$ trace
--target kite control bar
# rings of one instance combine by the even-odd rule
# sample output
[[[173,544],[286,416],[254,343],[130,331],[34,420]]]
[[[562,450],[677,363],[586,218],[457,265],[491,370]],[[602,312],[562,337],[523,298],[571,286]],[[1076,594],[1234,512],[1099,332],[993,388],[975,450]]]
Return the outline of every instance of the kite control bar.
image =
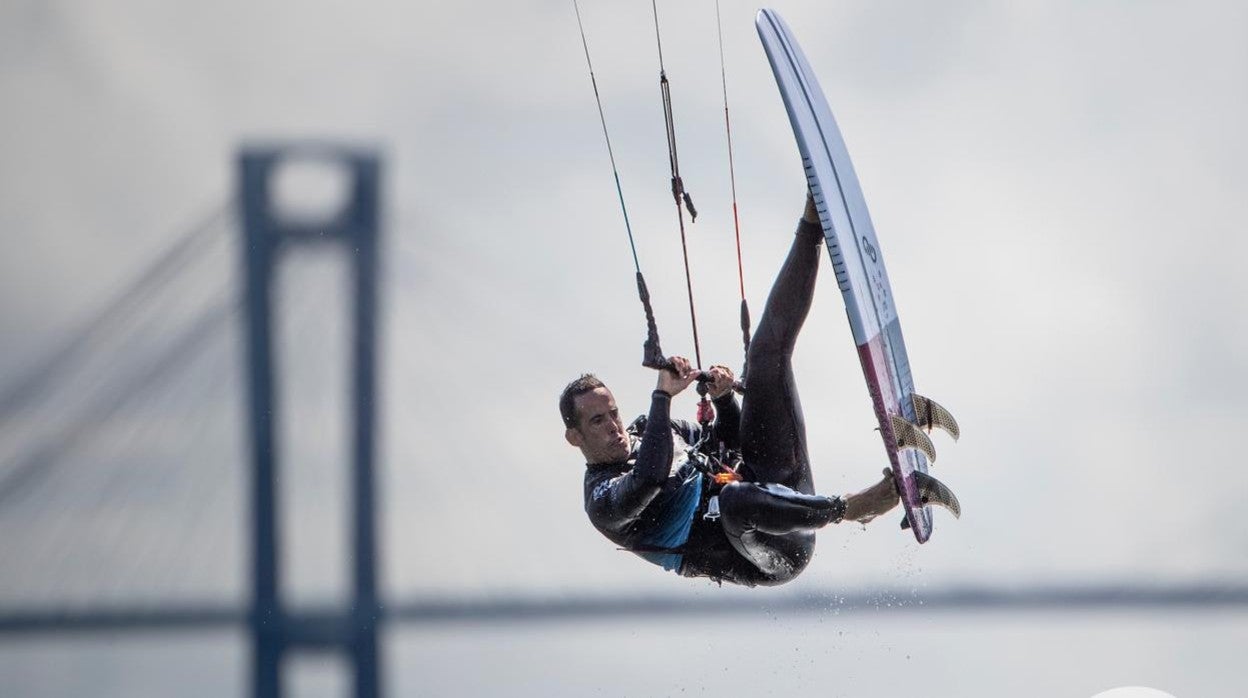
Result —
[[[649,368],[675,372],[671,360],[660,355],[652,357],[652,349],[657,350],[657,343],[653,344],[647,341],[645,355],[642,366]],[[699,371],[696,378],[698,394],[704,396],[708,393],[708,384],[713,381],[708,371]],[[733,391],[739,394],[744,394],[745,388],[743,381],[735,380],[732,386]]]

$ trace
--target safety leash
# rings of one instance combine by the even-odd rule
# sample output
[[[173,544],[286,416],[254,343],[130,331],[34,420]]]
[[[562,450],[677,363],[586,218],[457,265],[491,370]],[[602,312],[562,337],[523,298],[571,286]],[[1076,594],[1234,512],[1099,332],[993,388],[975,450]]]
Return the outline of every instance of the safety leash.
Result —
[[[684,221],[684,208],[687,208],[692,222],[696,221],[697,213],[690,195],[685,189],[680,175],[669,80],[665,70],[657,10],[657,0],[652,0],[652,8],[655,22],[656,36],[660,66],[660,86],[663,105],[671,174],[671,188],[677,211],[686,279],[696,363],[698,370],[702,369],[698,331]]]
[[[656,0],[652,0],[653,11],[660,68],[660,86],[663,105],[671,174],[671,188],[676,208],[683,255],[696,364],[698,371],[702,371],[699,339],[684,221],[684,208],[688,210],[691,222],[696,222],[697,211],[680,175],[669,80],[665,70]],[[714,418],[714,409],[707,395],[708,389],[705,379],[698,382],[697,391],[700,396],[697,413],[698,420],[705,428]]]
[[[744,286],[742,252],[736,187],[731,128],[726,80],[726,69],[723,46],[722,24],[719,0],[716,0],[716,12],[721,71],[721,82],[724,101],[724,110],[729,169],[732,199],[732,207],[738,265],[739,286],[741,299],[740,312],[740,321],[743,345],[743,366],[741,382],[745,382],[748,367],[747,363],[749,346],[751,335],[751,324]]]

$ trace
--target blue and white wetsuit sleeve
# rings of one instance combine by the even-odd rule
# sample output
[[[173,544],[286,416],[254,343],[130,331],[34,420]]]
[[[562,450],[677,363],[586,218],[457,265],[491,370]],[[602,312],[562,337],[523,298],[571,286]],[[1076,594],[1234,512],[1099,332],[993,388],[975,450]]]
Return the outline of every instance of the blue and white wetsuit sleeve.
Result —
[[[622,474],[594,484],[586,505],[587,512],[597,524],[610,530],[620,531],[635,521],[660,491],[670,473],[673,455],[672,439],[669,422],[670,396],[656,389],[652,396],[652,403],[633,467]]]

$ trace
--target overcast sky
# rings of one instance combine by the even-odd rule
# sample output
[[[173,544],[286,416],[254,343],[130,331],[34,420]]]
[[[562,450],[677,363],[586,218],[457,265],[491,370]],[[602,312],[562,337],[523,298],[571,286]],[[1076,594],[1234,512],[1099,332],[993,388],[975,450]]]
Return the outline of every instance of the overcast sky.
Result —
[[[383,432],[386,580],[397,593],[482,593],[647,589],[712,593],[619,552],[588,525],[581,508],[582,458],[563,442],[555,402],[564,382],[592,370],[610,383],[626,414],[644,412],[655,375],[639,366],[644,329],[624,229],[571,3],[118,2],[95,4],[9,0],[0,7],[0,374],[7,386],[81,324],[182,231],[229,198],[240,142],[318,136],[376,145],[385,160],[386,277]],[[1243,281],[1248,105],[1247,9],[1240,3],[779,2],[777,3],[817,72],[855,163],[891,274],[918,390],[949,407],[963,426],[961,443],[938,437],[936,474],[959,494],[965,515],[957,522],[938,510],[933,541],[921,547],[888,516],[865,530],[849,524],[822,532],[815,561],[798,583],[812,588],[1139,580],[1146,583],[1240,579],[1248,569],[1248,532],[1237,515],[1247,478],[1235,444],[1244,427],[1240,398],[1248,385],[1248,282]],[[648,2],[584,2],[582,12],[630,216],[667,352],[692,354],[676,224],[671,209],[653,22]],[[689,233],[704,360],[739,367],[738,305],[714,3],[659,4],[683,176],[701,214]],[[805,182],[790,127],[753,26],[756,5],[724,0],[722,15],[748,296],[756,318],[802,209]],[[827,264],[796,358],[818,490],[834,494],[866,486],[886,462],[837,289]],[[222,439],[203,444],[241,498],[240,398],[220,387]],[[222,554],[243,563],[242,524],[221,514],[196,535],[229,539]],[[182,511],[157,505],[125,525],[157,529]],[[216,351],[237,383],[236,329],[225,328]],[[334,527],[315,503],[298,520],[332,540]],[[329,455],[304,442],[308,467],[325,469]],[[215,259],[225,279],[234,253],[225,247]],[[693,417],[691,396],[675,402],[676,416]],[[177,447],[181,426],[162,431]],[[188,386],[183,403],[205,400]],[[302,544],[314,558],[321,538]]]

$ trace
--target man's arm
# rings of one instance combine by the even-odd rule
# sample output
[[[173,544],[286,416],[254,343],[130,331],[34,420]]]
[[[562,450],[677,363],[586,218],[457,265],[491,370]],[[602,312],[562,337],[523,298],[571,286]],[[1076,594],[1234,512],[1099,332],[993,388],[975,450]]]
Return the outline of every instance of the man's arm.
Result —
[[[714,436],[717,441],[724,443],[728,449],[739,450],[740,409],[733,391],[735,378],[728,366],[714,365],[707,372],[711,380],[708,386],[708,394],[716,408],[716,419],[714,425]]]
[[[670,396],[656,389],[652,396],[652,402],[634,466],[620,475],[594,483],[586,501],[586,509],[593,521],[602,528],[619,531],[634,522],[659,492],[669,472],[673,454],[669,422]]]
[[[661,370],[656,390],[652,394],[651,406],[634,466],[623,474],[594,484],[586,502],[586,508],[591,517],[599,526],[619,531],[635,521],[658,493],[670,473],[673,454],[672,439],[670,431],[670,403],[672,396],[679,393],[697,377],[687,360],[680,357],[672,357],[673,371]]]

